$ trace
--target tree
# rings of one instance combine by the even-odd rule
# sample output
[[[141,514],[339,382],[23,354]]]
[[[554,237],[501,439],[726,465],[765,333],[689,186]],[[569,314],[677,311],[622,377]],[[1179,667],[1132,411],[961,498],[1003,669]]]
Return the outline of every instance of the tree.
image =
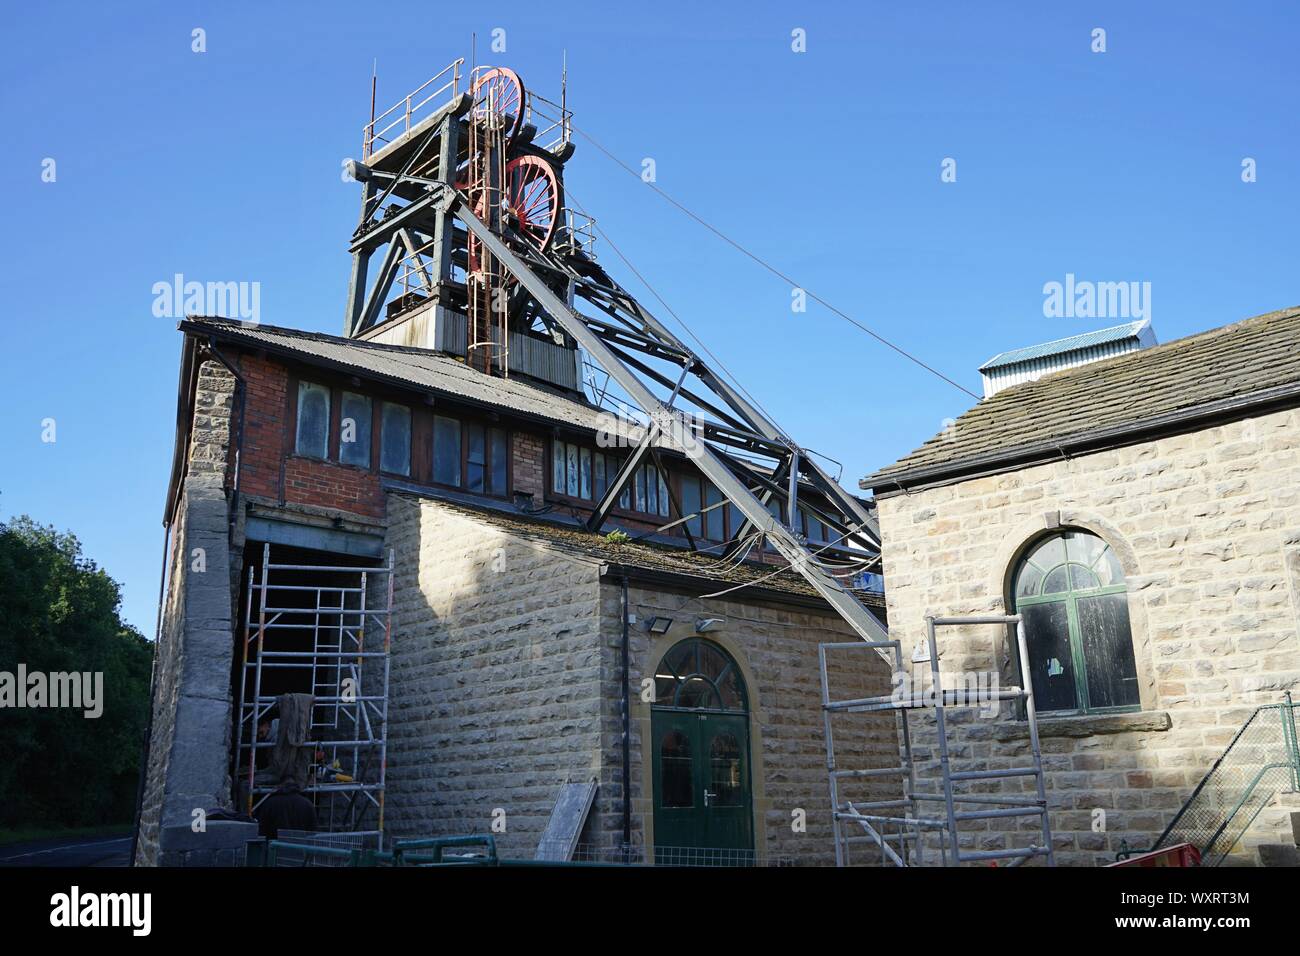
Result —
[[[25,516],[0,525],[0,671],[16,676],[21,663],[28,674],[66,672],[102,674],[102,714],[97,718],[86,718],[83,708],[0,709],[0,827],[86,826],[129,821],[133,812],[142,737],[148,713],[152,644],[120,617],[121,586],[82,554],[76,536],[40,526]]]

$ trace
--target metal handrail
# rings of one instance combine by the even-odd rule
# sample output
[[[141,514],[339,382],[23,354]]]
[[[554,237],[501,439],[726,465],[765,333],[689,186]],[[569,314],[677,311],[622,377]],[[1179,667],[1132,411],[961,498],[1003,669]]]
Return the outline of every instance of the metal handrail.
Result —
[[[389,138],[384,136],[400,124],[403,128],[401,135],[409,134],[412,127],[412,116],[436,97],[440,97],[450,89],[452,100],[459,94],[461,73],[465,58],[461,57],[412,91],[383,113],[375,117],[363,127],[363,160],[371,155],[375,141],[381,141],[387,146],[396,136]],[[451,78],[416,102],[412,101],[429,87],[451,72]],[[404,106],[402,113],[377,132],[376,125]]]
[[[1229,762],[1235,748],[1252,728],[1264,725],[1264,714],[1276,710],[1281,724],[1281,745],[1284,752],[1283,760],[1261,760],[1257,769],[1252,765],[1244,769],[1250,776],[1249,781],[1239,792],[1231,808],[1226,813],[1203,844],[1193,843],[1206,864],[1212,854],[1216,858],[1214,866],[1226,858],[1272,796],[1272,792],[1260,803],[1226,847],[1214,846],[1266,780],[1277,776],[1274,771],[1285,770],[1290,785],[1300,791],[1300,745],[1297,741],[1295,706],[1288,691],[1282,703],[1260,706],[1247,718],[1228,745],[1207,771],[1188,798],[1152,846],[1152,851],[1163,848],[1197,804],[1202,794],[1207,793],[1218,775],[1228,772]]]

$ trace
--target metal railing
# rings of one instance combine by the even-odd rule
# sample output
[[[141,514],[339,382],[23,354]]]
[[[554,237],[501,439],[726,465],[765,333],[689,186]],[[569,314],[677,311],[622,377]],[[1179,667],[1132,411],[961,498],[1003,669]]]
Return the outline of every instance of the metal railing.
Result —
[[[545,150],[557,153],[570,142],[572,131],[572,111],[530,90],[527,95],[528,99],[525,111],[525,122],[534,126],[537,130],[533,142]]]
[[[1202,866],[1216,866],[1222,863],[1257,817],[1278,792],[1285,790],[1300,791],[1300,758],[1295,707],[1289,692],[1282,703],[1261,706],[1249,717],[1156,842],[1153,850],[1189,842],[1200,851]]]
[[[407,95],[383,113],[375,117],[363,127],[363,159],[368,158],[374,150],[374,143],[379,142],[384,146],[405,135],[427,115],[432,113],[444,103],[456,98],[460,91],[461,69],[465,61],[463,57],[456,60]],[[437,99],[437,107],[425,110]]]

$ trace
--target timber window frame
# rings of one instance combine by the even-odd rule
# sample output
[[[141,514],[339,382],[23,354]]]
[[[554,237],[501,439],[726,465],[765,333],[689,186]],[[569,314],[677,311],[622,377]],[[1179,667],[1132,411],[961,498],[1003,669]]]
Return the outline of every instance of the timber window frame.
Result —
[[[1080,529],[1067,528],[1036,539],[1017,559],[1011,581],[1011,607],[1024,619],[1037,712],[1057,716],[1123,713],[1141,711],[1140,690],[1124,572],[1109,544],[1094,533]]]
[[[472,494],[498,498],[508,498],[513,483],[512,460],[513,434],[500,424],[473,417],[435,413],[432,417],[429,459],[431,484]]]
[[[547,486],[549,498],[561,500],[582,508],[593,508],[603,497],[610,483],[614,480],[626,457],[554,436],[547,444]],[[623,488],[613,511],[631,518],[669,521],[674,515],[668,479],[647,455]]]

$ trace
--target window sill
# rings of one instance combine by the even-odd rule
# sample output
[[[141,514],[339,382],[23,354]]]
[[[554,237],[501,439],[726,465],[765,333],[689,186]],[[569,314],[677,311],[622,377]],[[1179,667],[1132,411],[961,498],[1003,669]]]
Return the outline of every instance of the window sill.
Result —
[[[1038,722],[1039,738],[1060,737],[1083,737],[1104,734],[1132,732],[1158,732],[1170,730],[1172,723],[1169,713],[1162,711],[1141,712],[1040,718]],[[1001,741],[1027,739],[1029,735],[1028,725],[1023,720],[998,726],[994,732],[994,739]]]

